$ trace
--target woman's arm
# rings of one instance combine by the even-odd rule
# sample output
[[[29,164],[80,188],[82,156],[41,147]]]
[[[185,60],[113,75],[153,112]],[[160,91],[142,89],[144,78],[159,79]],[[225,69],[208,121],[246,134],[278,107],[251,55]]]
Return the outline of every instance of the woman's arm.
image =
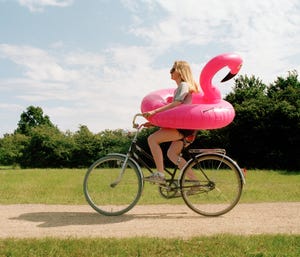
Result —
[[[153,115],[159,112],[165,111],[173,108],[183,103],[179,101],[175,101],[173,102],[168,104],[151,111],[144,113],[143,112],[143,116],[147,118],[148,117]]]

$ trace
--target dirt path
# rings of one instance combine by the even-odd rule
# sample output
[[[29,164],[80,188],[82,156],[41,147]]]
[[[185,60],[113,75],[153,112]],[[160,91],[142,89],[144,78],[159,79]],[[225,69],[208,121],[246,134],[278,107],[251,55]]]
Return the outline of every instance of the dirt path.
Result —
[[[293,203],[272,203],[250,204],[239,204],[230,212],[221,217],[211,218],[204,217],[197,214],[184,205],[158,205],[144,206],[138,205],[125,215],[116,217],[109,217],[101,216],[88,206],[50,205],[0,205],[0,238],[14,237],[18,238],[39,237],[122,237],[133,237],[138,236],[175,238],[187,238],[195,236],[220,234],[221,233],[226,233],[247,235],[252,234],[272,234],[276,233],[295,234],[300,234],[300,202]]]

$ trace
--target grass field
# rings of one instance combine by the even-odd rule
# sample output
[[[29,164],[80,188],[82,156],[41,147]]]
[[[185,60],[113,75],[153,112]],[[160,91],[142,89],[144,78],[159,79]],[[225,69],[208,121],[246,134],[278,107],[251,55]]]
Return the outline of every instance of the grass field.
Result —
[[[56,239],[52,238],[40,239],[24,239],[18,240],[12,239],[0,240],[0,256],[8,256],[37,257],[41,256],[54,257],[88,257],[99,256],[104,257],[108,256],[125,257],[129,256],[152,257],[161,257],[165,256],[172,257],[187,257],[191,256],[206,257],[273,257],[299,257],[300,252],[299,247],[300,236],[276,235],[247,236],[247,237],[227,235],[221,235],[209,237],[198,237],[187,241],[178,239],[139,238],[119,239]]]
[[[29,203],[62,204],[86,204],[82,187],[84,175],[87,170],[81,169],[29,169],[23,170],[19,169],[15,170],[2,168],[0,171],[0,204]],[[251,170],[247,172],[246,181],[240,202],[248,203],[261,202],[275,202],[300,201],[300,172],[291,173],[280,171]],[[164,203],[173,204],[183,203],[181,198],[168,200],[163,198],[159,195],[157,187],[146,183],[142,196],[138,204],[162,204]]]
[[[269,256],[292,257],[300,256],[300,235],[263,235],[247,236],[217,235],[219,236],[197,237],[188,240],[151,238],[107,239],[76,238],[58,239],[54,238],[34,239],[17,239],[9,238],[0,240],[0,256],[32,256],[36,257],[45,256],[59,256],[63,257],[76,256],[80,257],[89,256],[205,256],[209,257],[230,256],[265,257]],[[15,170],[7,168],[0,168],[0,204],[34,203],[57,204],[87,204],[83,196],[82,185],[85,169],[39,169]],[[281,171],[251,170],[247,172],[246,182],[240,202],[248,203],[261,202],[275,202],[300,201],[300,172],[289,173]],[[156,186],[146,184],[143,194],[138,204],[160,204],[164,203],[173,204],[184,203],[181,198],[169,200],[163,198],[158,194]]]

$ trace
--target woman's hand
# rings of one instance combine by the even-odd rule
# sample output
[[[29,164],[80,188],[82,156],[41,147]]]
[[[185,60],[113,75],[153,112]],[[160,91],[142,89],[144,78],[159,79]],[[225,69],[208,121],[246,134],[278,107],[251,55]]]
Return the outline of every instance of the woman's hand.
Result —
[[[148,122],[147,122],[143,124],[142,123],[143,127],[147,128],[154,127],[154,125],[152,123]]]
[[[143,117],[147,118],[155,114],[156,113],[155,110],[151,110],[153,111],[146,112],[142,114],[143,116]]]

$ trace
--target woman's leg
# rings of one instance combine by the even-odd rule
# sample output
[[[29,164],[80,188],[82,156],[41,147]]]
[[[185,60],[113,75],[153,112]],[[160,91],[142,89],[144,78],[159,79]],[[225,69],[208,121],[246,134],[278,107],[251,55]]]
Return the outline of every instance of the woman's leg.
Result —
[[[181,152],[183,147],[183,141],[179,140],[181,141],[176,141],[172,142],[168,150],[167,155],[170,160],[181,169],[183,168],[186,163],[186,160],[182,157],[180,155]],[[195,174],[192,170],[189,170],[187,174],[188,178],[193,180],[197,180],[197,178]]]
[[[168,158],[176,165],[181,169],[186,163],[186,161],[181,157],[180,156],[181,150],[182,152],[183,145],[183,141],[179,140],[181,141],[173,141],[170,146],[167,153]]]
[[[164,167],[163,154],[160,145],[160,143],[180,140],[183,136],[175,129],[171,129],[161,128],[161,129],[155,132],[148,137],[148,142],[154,161],[158,171],[163,173],[164,171]]]

